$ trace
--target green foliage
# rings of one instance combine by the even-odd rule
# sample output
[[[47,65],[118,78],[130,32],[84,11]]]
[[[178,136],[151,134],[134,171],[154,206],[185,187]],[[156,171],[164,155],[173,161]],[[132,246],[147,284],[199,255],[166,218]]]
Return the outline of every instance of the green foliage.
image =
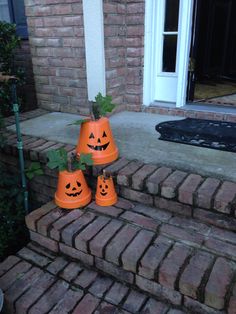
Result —
[[[14,75],[18,80],[18,86],[23,86],[25,78],[24,77],[24,71],[20,67],[16,68],[15,63],[15,53],[16,49],[20,47],[20,43],[21,39],[16,34],[16,25],[9,23],[0,21],[0,72],[9,75]],[[0,85],[0,95],[1,111],[4,116],[11,114],[11,87],[10,83],[6,81]],[[18,99],[18,103],[20,104],[22,100]]]
[[[54,169],[58,168],[60,172],[61,171],[65,170],[72,171],[76,169],[84,170],[86,169],[86,165],[91,166],[93,163],[92,158],[92,154],[81,154],[79,158],[78,158],[74,155],[73,155],[69,158],[68,159],[68,154],[64,148],[59,148],[61,149],[53,150],[49,151],[47,154],[49,161],[47,165],[50,169]]]
[[[47,165],[50,169],[54,169],[58,168],[60,172],[67,169],[67,153],[65,149],[61,148],[56,150],[50,150],[47,154],[47,158],[48,156],[49,161],[47,164]]]
[[[80,156],[79,160],[75,159],[72,162],[72,168],[76,169],[85,170],[86,168],[86,164],[87,166],[91,166],[93,165],[92,154],[80,154]]]
[[[27,178],[30,180],[32,180],[35,176],[42,175],[44,174],[42,173],[44,173],[42,168],[40,162],[31,162],[28,168],[25,169],[25,173]]]
[[[99,94],[95,97],[96,102],[92,104],[92,111],[95,119],[99,119],[101,116],[105,116],[107,112],[113,112],[111,111],[115,108],[115,104],[112,103],[112,96],[107,95],[103,97],[101,93],[97,93]]]
[[[25,242],[27,238],[27,233],[26,228],[24,222],[24,218],[23,197],[22,190],[20,186],[20,182],[19,177],[14,174],[12,174],[0,163],[0,261],[4,258],[9,254],[11,254],[19,248],[19,244],[24,244],[21,242]]]
[[[70,125],[81,125],[82,123],[90,121],[90,119],[79,119],[81,120],[77,120],[73,123],[69,124]]]

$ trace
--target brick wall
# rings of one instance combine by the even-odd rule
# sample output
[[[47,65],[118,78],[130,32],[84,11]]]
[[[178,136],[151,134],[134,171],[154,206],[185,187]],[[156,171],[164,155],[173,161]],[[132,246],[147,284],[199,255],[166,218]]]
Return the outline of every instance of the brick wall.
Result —
[[[21,44],[21,48],[17,50],[15,58],[16,62],[16,65],[24,69],[25,73],[25,81],[26,79],[25,85],[20,88],[18,92],[19,93],[20,93],[23,100],[22,106],[20,110],[25,111],[31,110],[37,108],[37,102],[35,88],[33,71],[32,64],[32,59],[31,57],[29,41],[27,40],[22,40]]]
[[[126,48],[126,64],[127,68],[126,83],[126,88],[125,101],[129,110],[136,111],[140,111],[142,103],[143,91],[142,93],[143,83],[143,67],[144,45],[144,8],[145,0],[126,0],[127,4],[127,8],[126,23],[127,27]]]
[[[37,94],[38,102],[40,107],[58,111],[88,113],[86,74],[85,58],[84,37],[82,9],[82,0],[75,1],[47,0],[42,1],[36,0],[27,0],[25,1],[32,56]]]
[[[25,0],[29,31],[38,102],[39,106],[47,109],[68,112],[88,113],[86,72],[84,38],[82,0],[69,0],[65,1],[59,0]],[[143,64],[144,7],[144,0],[127,0],[122,2],[115,0],[110,1],[104,0],[104,22],[105,44],[106,74],[106,81],[107,93],[113,96],[114,102],[120,105],[127,105],[128,109],[135,110],[140,110],[142,104]]]

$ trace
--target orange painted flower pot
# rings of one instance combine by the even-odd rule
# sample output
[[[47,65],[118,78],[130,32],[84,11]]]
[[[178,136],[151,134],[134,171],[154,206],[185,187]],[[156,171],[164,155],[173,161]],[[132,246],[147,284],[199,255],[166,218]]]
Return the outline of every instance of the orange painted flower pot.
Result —
[[[80,170],[73,171],[75,172],[61,171],[59,173],[59,177],[58,181],[57,190],[55,194],[55,203],[60,207],[68,209],[73,209],[87,205],[91,201],[92,195],[91,191],[87,184],[82,171]]]
[[[113,138],[112,132],[108,118],[103,117],[98,120],[92,121],[87,121],[81,124],[80,133],[76,150],[77,154],[86,153],[92,153],[92,157],[93,159],[94,165],[100,165],[110,163],[118,158],[118,149]]]
[[[114,205],[117,201],[117,196],[114,185],[113,180],[111,176],[106,178],[104,175],[100,175],[97,180],[97,187],[96,191],[95,200],[96,204],[100,206],[109,206]]]

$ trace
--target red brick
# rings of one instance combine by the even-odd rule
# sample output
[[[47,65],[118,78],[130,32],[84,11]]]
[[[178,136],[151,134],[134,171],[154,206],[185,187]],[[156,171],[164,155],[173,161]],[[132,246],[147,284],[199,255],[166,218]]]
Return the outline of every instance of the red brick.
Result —
[[[236,231],[236,219],[232,218],[233,217],[228,217],[223,214],[218,213],[214,213],[209,211],[198,208],[195,208],[193,212],[194,218],[196,218],[200,220],[218,227],[229,230]]]
[[[25,274],[20,278],[15,281],[13,285],[9,288],[5,294],[4,299],[6,300],[4,300],[7,306],[7,309],[9,313],[13,313],[14,311],[14,303],[20,295],[22,295],[31,285],[33,283],[43,274],[43,271],[38,268],[34,267],[33,267]]]
[[[83,213],[81,210],[76,209],[71,211],[66,215],[60,218],[60,219],[53,223],[53,224],[50,229],[50,237],[58,241],[60,240],[60,233],[61,229],[72,222],[80,217]]]
[[[129,225],[125,225],[115,236],[109,244],[107,245],[105,253],[105,259],[109,261],[118,265],[120,264],[120,258],[121,254],[130,241],[132,240],[138,231],[138,229],[134,227]]]
[[[125,250],[122,255],[122,261],[124,269],[131,271],[135,273],[136,273],[139,260],[146,249],[149,246],[152,239],[154,235],[154,233],[145,230],[141,230],[135,237]]]
[[[207,270],[209,270],[213,262],[213,256],[207,253],[202,251],[199,251],[190,259],[189,263],[184,270],[184,271],[181,276],[179,282],[179,286],[180,292],[195,299],[197,299],[199,294],[198,290],[201,284],[203,278],[206,273]]]
[[[89,244],[89,248],[92,254],[99,257],[103,257],[104,251],[106,246],[108,242],[121,227],[122,225],[122,223],[118,221],[114,220],[113,220],[107,224],[92,240]]]
[[[126,310],[132,312],[130,313],[134,313],[139,312],[140,309],[144,303],[147,298],[147,296],[137,291],[133,290],[131,290],[122,307]]]
[[[38,220],[45,215],[51,211],[52,209],[56,208],[56,206],[54,202],[50,202],[45,205],[27,215],[25,219],[27,227],[31,230],[36,231],[36,224],[37,220]]]
[[[33,251],[26,247],[23,247],[18,253],[19,256],[26,260],[30,262],[32,262],[37,265],[43,267],[49,264],[52,261],[48,257],[41,255]]]
[[[92,213],[89,212],[85,213],[76,220],[63,229],[61,233],[61,238],[64,243],[70,246],[73,246],[73,236],[77,233],[84,227],[90,223],[95,217],[96,216]]]
[[[60,243],[59,246],[59,248],[60,252],[68,256],[73,258],[74,259],[81,261],[85,264],[92,266],[94,264],[94,260],[93,256],[87,254],[71,247],[63,244],[64,243]]]
[[[162,226],[160,230],[162,234],[166,234],[166,235],[175,239],[179,239],[181,241],[186,243],[187,242],[192,244],[193,243],[200,245],[202,244],[204,240],[204,236],[200,234],[193,231],[181,228],[172,225],[168,225],[166,224]]]
[[[95,296],[101,299],[106,292],[111,286],[113,282],[110,278],[102,276],[98,276],[93,283],[89,289],[89,292],[93,294]]]
[[[144,228],[149,229],[153,231],[156,231],[158,227],[160,224],[161,223],[154,220],[153,219],[140,214],[128,211],[125,212],[125,213],[121,215],[121,218],[130,221],[128,222],[134,223]]]
[[[152,314],[158,314],[167,313],[168,307],[167,305],[161,302],[159,302],[151,298],[150,298],[140,313],[141,314],[149,313]],[[169,311],[168,314],[170,313]]]
[[[68,263],[68,262],[64,257],[58,256],[60,257],[56,257],[56,259],[47,267],[47,271],[54,275],[57,275]]]
[[[191,217],[192,215],[192,207],[188,205],[179,203],[179,202],[171,200],[168,200],[164,198],[159,197],[155,197],[154,202],[154,203],[156,207],[161,209],[170,211],[171,212],[185,216]]]
[[[127,286],[118,282],[115,282],[111,288],[109,290],[105,296],[105,300],[113,304],[118,305],[127,294],[129,289]]]
[[[144,183],[145,179],[157,169],[157,167],[153,165],[145,164],[147,165],[143,165],[137,172],[133,174],[132,179],[132,188],[135,188],[133,189],[142,191],[144,187]]]
[[[129,160],[128,160],[124,158],[121,158],[117,160],[117,161],[110,165],[105,168],[106,172],[109,173],[110,173],[115,176],[116,174],[117,176],[117,173],[129,163]]]
[[[101,301],[97,298],[88,293],[87,293],[80,302],[75,308],[72,314],[92,314],[99,304],[100,302]]]
[[[62,298],[53,308],[49,313],[49,314],[68,313],[70,312],[81,299],[83,296],[83,291],[78,289],[74,290],[68,289],[65,294]]]
[[[155,241],[155,245],[149,247],[147,251],[143,257],[140,262],[139,270],[139,274],[144,277],[150,279],[154,279],[155,277],[156,272],[161,262],[167,253],[173,243],[172,241],[165,238],[161,236],[159,236]]]
[[[179,188],[178,193],[178,200],[182,203],[193,205],[194,199],[194,194],[198,187],[202,181],[203,180],[201,176],[194,174],[190,174],[181,185]]]
[[[175,216],[169,220],[169,224],[174,225],[183,229],[187,231],[200,233],[200,234],[208,236],[211,230],[212,230],[211,227],[205,224],[191,218],[188,218]]]
[[[131,177],[143,164],[142,162],[136,161],[131,161],[128,165],[118,172],[117,179],[117,183],[124,186],[129,186],[131,183]]]
[[[1,264],[0,262],[0,276],[1,276],[14,266],[21,260],[18,257],[14,256],[10,255],[12,256],[8,256]]]
[[[187,175],[187,173],[182,171],[176,170],[163,182],[161,189],[161,196],[162,196],[169,199],[175,198],[177,195],[177,189],[178,187],[185,178]]]
[[[80,275],[74,280],[74,284],[75,284],[85,289],[86,288],[95,280],[97,276],[97,272],[88,269],[84,269]]]
[[[164,260],[159,270],[159,280],[160,284],[166,287],[171,289],[175,289],[176,280],[177,280],[180,271],[186,260],[192,251],[187,247],[180,244],[175,244],[173,248],[168,255]]]
[[[201,185],[197,191],[196,196],[196,205],[203,208],[211,209],[212,207],[212,200],[214,195],[216,191],[219,186],[220,182],[218,179],[212,178],[207,178]]]
[[[133,208],[134,208],[135,205],[131,202],[127,200],[120,197],[119,196],[117,203],[114,206],[118,207],[116,208],[126,209],[124,210],[129,210]]]
[[[162,222],[166,222],[169,221],[172,216],[172,214],[168,212],[161,210],[158,209],[150,206],[148,206],[141,204],[137,203],[133,209],[134,212],[139,212],[137,213],[143,214],[146,216],[148,216],[154,219]]]
[[[210,275],[209,279],[205,288],[205,304],[216,309],[220,310],[224,308],[225,304],[225,297],[234,274],[233,269],[235,269],[235,265],[225,259],[221,257],[219,257],[216,261],[214,265],[213,269]]]
[[[65,280],[65,281],[70,282],[75,279],[82,270],[81,265],[77,262],[70,262],[63,270],[60,274],[60,277]]]
[[[205,242],[205,246],[209,249],[212,250],[218,254],[223,255],[232,259],[236,260],[236,245],[231,244],[224,241],[217,240],[217,239],[210,238]]]
[[[61,209],[57,207],[49,212],[49,213],[42,217],[37,221],[37,232],[45,236],[47,236],[47,233],[49,228],[51,224],[64,215],[65,212]]]
[[[186,308],[191,312],[188,313],[206,314],[219,314],[223,312],[216,311],[210,307],[206,306],[206,305],[201,303],[186,296],[184,298],[184,304]]]
[[[106,217],[102,217],[102,216],[97,218],[91,223],[81,232],[75,237],[75,246],[77,249],[87,253],[88,251],[88,243],[102,228],[110,222],[110,219]]]
[[[234,232],[232,232],[221,229],[214,227],[212,227],[210,232],[209,237],[213,237],[225,242],[229,242],[236,245],[236,236]]]
[[[106,261],[97,257],[95,257],[95,260],[96,268],[102,271],[103,272],[108,274],[124,282],[126,282],[132,284],[134,281],[134,275],[130,272],[128,272],[122,268],[117,266],[112,263]]]
[[[234,285],[231,296],[229,302],[228,310],[228,314],[235,314],[236,304],[236,284],[234,284]]]
[[[58,303],[60,299],[61,299],[68,289],[69,288],[69,284],[63,281],[59,280],[58,280],[34,305],[30,308],[29,313],[30,314],[39,314],[48,313],[48,312],[54,305]]]
[[[89,204],[88,207],[100,213],[115,217],[118,217],[123,211],[122,209],[112,206],[105,206],[107,207],[97,205],[94,201],[93,203]]]
[[[55,282],[55,278],[51,275],[47,273],[44,273],[37,281],[32,284],[30,289],[28,290],[17,300],[15,305],[16,309],[16,313],[19,313],[24,314],[28,313],[28,310],[35,301]]]
[[[162,167],[158,169],[146,180],[146,185],[147,189],[150,194],[156,194],[160,193],[161,185],[162,182],[171,174],[172,170],[170,168],[164,167]]]
[[[220,212],[230,214],[231,212],[231,204],[234,199],[236,196],[236,183],[230,182],[225,181],[220,188],[218,192],[215,197],[214,204],[214,209]]]
[[[136,275],[136,285],[143,291],[145,291],[159,298],[164,299],[171,303],[172,304],[176,305],[180,305],[182,302],[182,297],[180,293],[171,289],[166,288],[155,282],[147,279],[143,277]]]
[[[140,192],[136,191],[133,190],[125,187],[121,187],[120,190],[120,195],[123,197],[133,201],[139,202],[143,204],[149,205],[153,205],[153,198],[152,196],[145,193]]]
[[[31,264],[27,263],[29,262],[22,261],[21,262],[17,264],[6,273],[0,278],[0,286],[3,291],[7,290],[15,281],[21,277],[31,268]]]
[[[55,241],[51,239],[39,234],[32,231],[30,231],[30,239],[33,241],[46,248],[53,252],[57,253],[58,251],[58,242]]]

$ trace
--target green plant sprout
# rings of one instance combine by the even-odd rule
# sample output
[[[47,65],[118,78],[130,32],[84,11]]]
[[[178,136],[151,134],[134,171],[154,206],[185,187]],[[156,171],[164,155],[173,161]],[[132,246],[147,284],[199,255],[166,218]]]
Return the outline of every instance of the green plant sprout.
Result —
[[[61,149],[53,150],[49,151],[47,154],[49,161],[47,165],[50,169],[54,169],[58,168],[60,172],[61,171],[67,170],[67,171],[71,172],[75,170],[84,170],[86,169],[86,165],[89,166],[93,165],[92,154],[82,154],[78,157],[73,152],[70,157],[67,152],[64,148],[59,148]]]
[[[112,103],[112,96],[107,95],[105,96],[101,96],[103,95],[99,92],[97,96],[95,98],[95,102],[92,102],[90,117],[91,118],[82,119],[78,120],[71,124],[72,125],[80,125],[85,122],[87,122],[93,120],[97,120],[103,116],[107,115],[105,114],[111,112],[112,112],[116,105]]]

